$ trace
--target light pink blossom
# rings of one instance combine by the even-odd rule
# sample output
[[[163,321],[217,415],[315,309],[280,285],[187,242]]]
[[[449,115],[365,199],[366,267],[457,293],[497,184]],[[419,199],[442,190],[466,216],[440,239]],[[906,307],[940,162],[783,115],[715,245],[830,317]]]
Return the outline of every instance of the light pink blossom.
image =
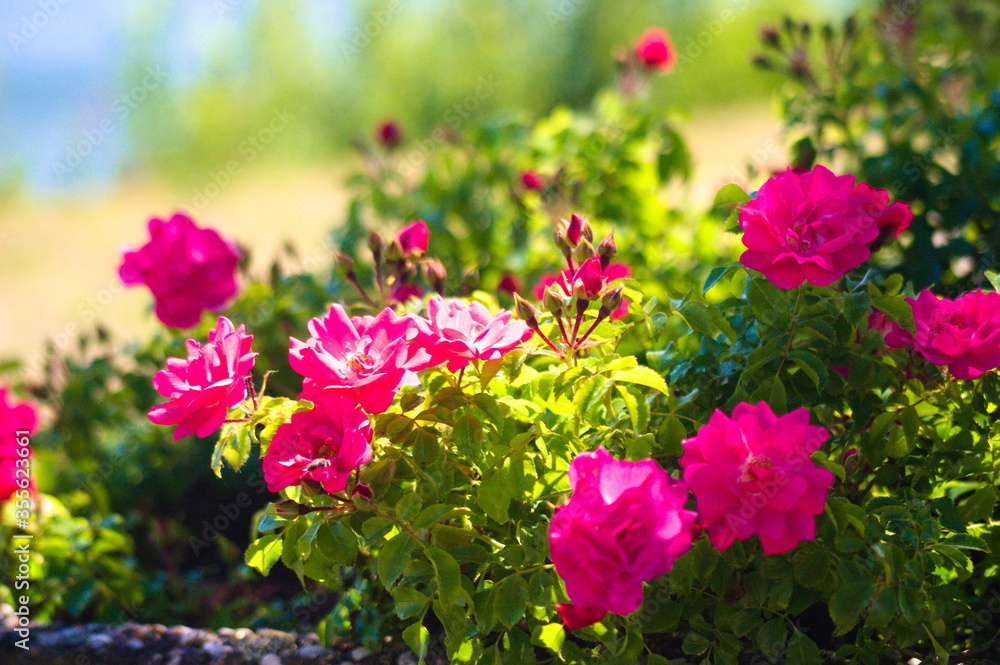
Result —
[[[194,340],[187,340],[187,359],[168,358],[166,369],[158,371],[153,379],[154,388],[170,401],[152,408],[147,417],[154,423],[161,425],[178,425],[173,436],[174,440],[193,434],[203,438],[218,430],[222,425],[229,409],[243,401],[247,395],[246,378],[254,365],[256,353],[251,351],[252,335],[247,335],[243,324],[236,329],[228,318],[220,317],[216,327],[209,332],[207,343],[203,346]]]
[[[368,418],[355,402],[339,397],[330,397],[317,402],[312,410],[296,412],[289,422],[281,425],[275,433],[262,461],[265,482],[270,491],[277,492],[307,480],[319,481],[327,492],[334,493],[344,490],[353,470],[369,462],[372,455],[371,442],[373,434]]]
[[[819,467],[808,457],[830,437],[826,429],[809,425],[809,412],[802,407],[780,417],[776,416],[766,402],[755,404],[739,403],[730,417],[717,409],[695,436],[682,442],[685,450],[679,462],[684,470],[684,479],[696,498],[700,522],[717,548],[724,551],[736,540],[744,540],[758,534],[765,554],[777,554],[791,551],[800,541],[815,539],[815,516],[823,512],[828,491],[834,481],[833,473]]]
[[[602,447],[593,452],[579,455],[570,463],[569,478],[572,494],[568,503],[557,508],[551,522],[549,536],[551,557],[557,573],[564,579],[571,603],[558,608],[570,630],[599,621],[605,613],[630,614],[639,608],[643,600],[642,583],[662,575],[670,570],[674,562],[690,548],[695,513],[684,508],[689,494],[682,483],[673,479],[652,459],[633,462],[616,460]]]
[[[341,305],[335,303],[324,317],[311,319],[308,326],[311,336],[306,342],[291,338],[290,363],[292,368],[304,377],[302,398],[315,401],[331,396],[339,396],[351,400],[369,413],[382,413],[389,407],[400,387],[420,385],[415,372],[435,364],[427,352],[419,346],[410,342],[418,334],[418,325],[412,316],[399,317],[389,308],[374,316],[349,317]]]
[[[223,239],[215,230],[198,228],[188,215],[177,213],[168,221],[155,218],[149,221],[150,240],[138,250],[125,252],[119,271],[120,279],[128,286],[144,284],[151,290],[155,300],[154,310],[158,319],[168,327],[189,328],[197,324],[205,310],[218,310],[224,307],[237,292],[236,269],[241,256],[234,244]]]
[[[475,360],[489,361],[499,359],[531,337],[533,332],[524,322],[511,319],[511,312],[503,309],[494,316],[479,302],[466,303],[459,300],[447,300],[435,295],[427,303],[428,318],[420,321],[421,330],[414,340],[414,344],[425,349],[437,364],[446,362],[449,371],[456,372]]]

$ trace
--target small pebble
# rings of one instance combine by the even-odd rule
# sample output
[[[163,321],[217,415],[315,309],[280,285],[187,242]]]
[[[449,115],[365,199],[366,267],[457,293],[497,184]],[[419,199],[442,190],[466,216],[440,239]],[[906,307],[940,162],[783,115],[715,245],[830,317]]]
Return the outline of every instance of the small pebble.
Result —
[[[317,658],[326,654],[329,651],[322,646],[313,644],[305,646],[298,650],[298,655],[302,658]],[[416,665],[416,663],[412,664]]]
[[[125,644],[126,647],[132,649],[141,649],[144,647],[144,643],[141,639],[133,638],[128,640]]]
[[[356,662],[361,660],[372,654],[370,650],[364,647],[357,647],[350,652],[350,658]]]
[[[232,651],[231,647],[215,642],[207,642],[201,648],[211,656],[218,656]]]
[[[233,637],[239,640],[242,640],[253,635],[252,631],[246,628],[240,628],[233,633]]]
[[[181,653],[176,653],[166,665],[182,665],[183,656]]]
[[[100,650],[107,646],[113,642],[113,638],[106,634],[93,634],[87,640],[87,644],[90,649]]]
[[[277,655],[273,654],[267,654],[262,657],[260,661],[260,665],[282,665],[281,659]]]
[[[417,665],[417,660],[414,654],[407,652],[401,654],[397,660],[397,665]]]

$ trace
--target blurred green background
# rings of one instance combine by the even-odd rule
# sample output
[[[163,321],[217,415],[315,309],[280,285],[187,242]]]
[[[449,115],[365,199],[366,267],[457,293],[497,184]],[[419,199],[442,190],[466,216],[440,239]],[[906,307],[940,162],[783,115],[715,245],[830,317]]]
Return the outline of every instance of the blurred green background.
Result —
[[[503,0],[152,0],[140,3],[107,0],[98,6],[61,0],[13,0],[0,8],[0,315],[10,322],[0,334],[0,355],[29,355],[48,337],[60,341],[97,318],[140,333],[151,326],[146,295],[121,289],[115,275],[121,248],[144,243],[146,219],[189,209],[198,221],[257,249],[262,265],[288,237],[309,255],[323,256],[325,232],[343,217],[344,178],[358,163],[352,143],[371,140],[377,122],[391,118],[400,122],[416,164],[436,127],[459,131],[475,119],[500,112],[539,117],[561,104],[585,107],[599,88],[615,83],[615,54],[631,45],[648,25],[666,28],[679,55],[676,68],[653,85],[652,96],[689,137],[696,164],[693,201],[703,207],[702,193],[734,178],[743,163],[780,168],[787,156],[769,105],[780,79],[751,67],[761,25],[778,23],[786,12],[801,18],[838,18],[856,9],[858,2],[843,0],[721,0],[698,2],[675,0]]]

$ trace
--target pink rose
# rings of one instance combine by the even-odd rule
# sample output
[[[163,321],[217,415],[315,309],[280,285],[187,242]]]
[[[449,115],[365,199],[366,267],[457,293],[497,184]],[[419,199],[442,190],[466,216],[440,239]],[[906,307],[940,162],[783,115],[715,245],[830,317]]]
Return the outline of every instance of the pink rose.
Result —
[[[596,293],[595,299],[615,281],[631,276],[631,270],[626,264],[618,263],[611,263],[600,273],[600,257],[593,257],[585,262],[575,273],[565,269],[557,275],[543,275],[533,291],[536,298],[540,301],[544,298],[545,291],[549,286],[557,285],[560,290],[568,296],[573,295],[573,284],[578,282],[582,293]],[[621,305],[609,315],[612,320],[617,320],[627,315],[630,301],[623,299]],[[594,280],[596,274],[601,282],[599,288]]]
[[[270,491],[277,492],[307,480],[319,481],[328,493],[335,493],[345,489],[351,473],[357,468],[369,462],[372,455],[371,442],[373,434],[367,415],[352,401],[337,396],[318,401],[312,410],[296,412],[289,422],[281,425],[277,430],[262,461],[265,482]]]
[[[215,230],[198,228],[186,214],[176,214],[168,221],[155,218],[149,221],[150,240],[138,250],[125,252],[119,271],[120,279],[128,286],[146,284],[155,297],[155,313],[158,319],[167,326],[189,329],[198,323],[203,311],[222,309],[237,292],[236,269],[241,256],[235,245],[221,238]]]
[[[768,280],[780,288],[791,289],[806,281],[818,286],[829,285],[866,261],[871,253],[869,246],[881,235],[879,220],[888,215],[893,219],[898,210],[887,209],[888,193],[856,184],[853,176],[836,176],[824,167],[818,166],[800,175],[790,169],[764,183],[755,198],[740,209],[739,222],[744,232],[742,240],[747,249],[739,259],[747,267],[762,272]]]
[[[19,478],[17,472],[17,461],[31,457],[31,450],[29,445],[27,458],[19,454],[22,447],[18,441],[35,434],[37,426],[37,413],[35,407],[29,402],[14,402],[6,387],[0,386],[0,502],[7,500],[21,489],[33,489],[32,478],[23,476]],[[22,487],[19,480],[23,483],[28,480],[27,486]]]
[[[411,257],[418,257],[423,255],[428,248],[430,233],[426,223],[422,220],[418,220],[409,224],[402,229],[397,236],[401,248],[404,256]]]
[[[387,148],[392,149],[397,147],[402,143],[403,139],[402,130],[395,121],[389,120],[379,124],[376,131],[376,136],[380,144]]]
[[[912,305],[915,324],[915,332],[912,337],[912,345],[927,361],[940,366],[947,366],[952,375],[959,379],[973,379],[992,369],[1000,367],[1000,293],[980,290],[967,293],[954,300],[937,297],[928,290],[923,290],[917,298],[906,299]]]
[[[673,479],[652,459],[631,462],[614,459],[604,447],[579,455],[569,465],[569,479],[572,495],[568,503],[557,508],[551,522],[549,534],[551,558],[557,572],[565,581],[567,593],[572,603],[558,608],[567,626],[572,630],[601,620],[606,612],[629,614],[637,610],[643,602],[642,583],[667,573],[675,561],[690,548],[695,512],[683,509],[689,495],[683,484]]]
[[[254,365],[256,353],[251,351],[252,336],[246,334],[244,326],[235,329],[230,319],[219,317],[217,327],[209,332],[207,343],[203,347],[195,340],[187,340],[188,359],[167,358],[167,369],[158,371],[153,379],[154,388],[170,401],[155,407],[148,414],[149,420],[158,425],[177,425],[173,437],[175,441],[192,434],[205,438],[222,426],[228,411],[246,398],[246,378]]]
[[[874,190],[863,183],[859,183],[855,188],[854,197],[862,212],[871,216],[875,219],[880,234],[868,245],[872,252],[880,248],[888,242],[897,239],[910,225],[913,215],[907,203],[897,202],[889,206],[889,193],[884,190]]]
[[[778,418],[766,402],[755,404],[739,403],[730,418],[717,409],[695,436],[684,441],[684,453],[680,460],[685,481],[695,495],[700,520],[712,543],[720,550],[725,550],[737,539],[744,540],[758,534],[765,554],[778,554],[790,551],[801,541],[815,539],[815,516],[824,511],[827,493],[833,482],[834,473],[819,467],[808,457],[830,437],[826,429],[809,425],[809,412],[802,407]]]
[[[400,387],[420,385],[415,372],[434,364],[427,352],[409,341],[418,333],[418,324],[411,316],[399,317],[391,309],[385,309],[376,316],[349,317],[341,305],[335,303],[324,317],[311,319],[308,326],[311,336],[306,342],[291,338],[290,363],[292,368],[304,377],[302,398],[316,401],[331,396],[344,397],[360,405],[367,413],[382,413],[390,406]]]
[[[659,28],[653,27],[648,29],[642,34],[635,47],[635,54],[646,68],[663,72],[667,72],[672,69],[676,61],[676,53],[666,32]]]
[[[540,175],[533,171],[523,171],[520,178],[522,186],[528,190],[542,192],[545,187],[544,181]]]
[[[511,311],[502,310],[494,316],[479,302],[466,303],[459,300],[445,300],[439,296],[433,296],[427,303],[428,320],[420,319],[421,331],[414,339],[414,344],[425,349],[436,363],[447,362],[448,371],[456,372],[474,360],[497,360],[531,337],[533,332],[523,321],[511,320]]]

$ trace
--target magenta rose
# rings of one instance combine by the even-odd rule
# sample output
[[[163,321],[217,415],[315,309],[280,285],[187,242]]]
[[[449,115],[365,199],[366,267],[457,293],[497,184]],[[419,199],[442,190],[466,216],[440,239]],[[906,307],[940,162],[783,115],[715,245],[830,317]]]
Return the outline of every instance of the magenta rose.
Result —
[[[818,166],[804,173],[797,173],[790,169],[764,183],[755,197],[740,209],[739,222],[743,232],[742,240],[747,249],[739,258],[743,265],[763,273],[767,279],[780,288],[791,289],[806,281],[818,286],[829,285],[866,261],[871,255],[870,247],[884,231],[892,235],[906,227],[891,221],[898,216],[899,208],[887,208],[888,194],[861,184],[855,185],[854,176],[837,176],[824,167]],[[888,226],[880,227],[880,219]]]
[[[30,476],[17,478],[18,460],[31,458],[29,446],[27,458],[19,453],[22,448],[19,441],[34,434],[37,427],[37,411],[31,403],[14,401],[7,388],[0,386],[0,502],[7,500],[20,489],[33,489]]]
[[[399,124],[392,120],[388,120],[380,123],[376,129],[376,137],[380,144],[389,149],[393,149],[399,146],[403,140],[403,134]]]
[[[234,244],[223,239],[215,230],[198,228],[186,214],[176,214],[168,221],[155,218],[149,221],[150,240],[138,250],[125,252],[119,271],[120,279],[128,286],[145,284],[155,297],[155,315],[164,325],[180,328],[189,328],[197,325],[204,310],[218,310],[224,307],[237,292],[236,271],[241,255]]]
[[[153,408],[147,416],[153,423],[161,425],[177,425],[173,438],[177,440],[193,433],[202,438],[218,430],[225,420],[228,410],[245,400],[247,392],[246,379],[254,364],[256,353],[251,351],[252,336],[246,334],[243,324],[236,329],[228,318],[220,317],[216,327],[209,332],[207,343],[203,346],[194,340],[187,340],[188,359],[168,358],[166,369],[158,371],[152,380],[155,390],[171,400]]]
[[[907,298],[913,309],[915,331],[912,337],[912,345],[927,361],[940,366],[947,366],[952,375],[959,379],[973,379],[992,369],[1000,367],[1000,293],[980,290],[967,293],[954,300],[937,297],[928,290],[923,290],[916,299]]]
[[[557,285],[561,292],[567,296],[573,295],[575,287],[581,293],[596,299],[615,281],[631,276],[631,270],[626,264],[618,263],[611,263],[601,272],[599,256],[586,260],[576,271],[564,270],[557,275],[549,274],[543,275],[533,291],[536,298],[540,301],[544,298],[545,291],[549,286]],[[617,320],[627,315],[630,301],[623,299],[621,305],[609,315],[612,320]]]
[[[430,232],[426,224],[423,220],[418,220],[407,225],[398,233],[397,237],[404,256],[413,257],[419,257],[426,253],[429,244]]]
[[[385,309],[376,316],[349,317],[341,305],[335,303],[324,317],[311,319],[308,326],[311,336],[306,342],[291,338],[290,366],[305,378],[301,398],[316,401],[331,396],[346,397],[369,413],[382,413],[389,407],[400,387],[420,385],[415,372],[435,364],[427,352],[410,341],[418,334],[418,324],[411,316],[399,317],[391,309]]]
[[[642,34],[635,47],[635,53],[641,63],[648,69],[666,72],[673,68],[676,61],[676,53],[666,32],[659,28],[653,27],[648,29]]]
[[[545,183],[542,177],[536,172],[528,170],[521,173],[520,179],[523,187],[527,190],[535,191],[539,192],[543,191],[545,187]]]
[[[808,457],[830,437],[826,429],[809,425],[809,412],[802,407],[780,417],[776,416],[766,402],[755,404],[739,403],[730,417],[717,409],[695,436],[682,442],[685,450],[679,462],[684,470],[684,480],[696,498],[700,522],[717,548],[724,551],[736,540],[744,540],[758,534],[765,554],[778,554],[790,551],[801,541],[815,539],[815,516],[823,512],[828,491],[834,480],[834,473],[819,467]]]
[[[551,522],[549,536],[551,557],[557,573],[564,579],[571,604],[563,604],[558,608],[568,628],[573,630],[601,620],[606,613],[629,614],[637,610],[643,602],[642,583],[665,574],[691,546],[691,531],[697,514],[684,508],[689,495],[683,484],[673,479],[652,459],[631,462],[614,459],[604,447],[579,455],[569,465],[569,480],[572,494],[568,503],[557,508]]]
[[[367,415],[352,401],[339,397],[329,397],[317,402],[312,410],[296,412],[289,422],[281,425],[275,433],[262,461],[265,483],[270,491],[279,492],[287,487],[301,484],[305,480],[318,481],[329,494],[345,490],[351,473],[357,468],[369,462],[372,455],[371,442],[373,434]]]
[[[436,364],[446,363],[449,371],[455,372],[465,367],[474,360],[490,361],[500,359],[532,336],[533,332],[523,321],[511,320],[511,312],[502,310],[494,316],[479,302],[466,303],[459,300],[447,300],[435,295],[427,303],[428,319],[420,319],[420,333],[414,338],[413,343],[425,349]]]

